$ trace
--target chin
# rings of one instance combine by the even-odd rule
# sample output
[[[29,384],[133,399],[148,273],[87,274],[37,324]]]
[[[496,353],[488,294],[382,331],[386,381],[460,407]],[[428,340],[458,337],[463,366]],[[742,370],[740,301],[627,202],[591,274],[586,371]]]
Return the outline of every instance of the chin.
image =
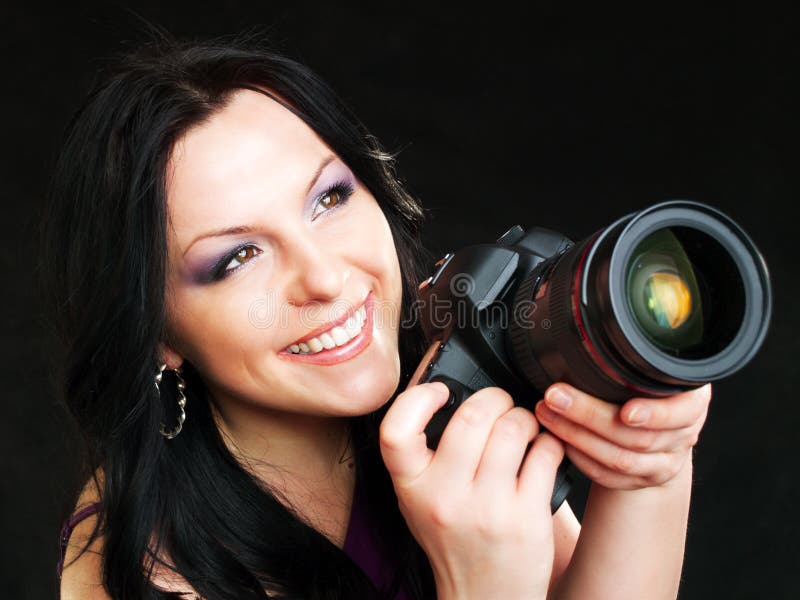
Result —
[[[370,413],[382,407],[392,396],[399,382],[400,374],[398,363],[390,376],[385,373],[365,372],[359,377],[349,378],[344,385],[335,391],[339,398],[335,405],[345,411],[350,416],[356,416]]]

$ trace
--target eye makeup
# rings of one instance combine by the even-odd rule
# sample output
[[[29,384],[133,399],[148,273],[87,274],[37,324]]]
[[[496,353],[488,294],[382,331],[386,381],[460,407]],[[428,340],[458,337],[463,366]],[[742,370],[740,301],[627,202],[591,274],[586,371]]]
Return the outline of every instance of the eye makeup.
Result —
[[[308,196],[310,200],[306,205],[305,212],[305,217],[310,218],[320,200],[328,194],[336,192],[346,200],[352,193],[356,186],[356,181],[354,176],[350,169],[340,160],[336,159],[331,162],[323,171],[313,187],[312,187]]]
[[[328,168],[324,170],[310,192],[303,211],[305,218],[315,222],[318,218],[325,218],[345,205],[355,190],[356,180],[349,168],[337,159],[329,164]],[[219,281],[228,277],[258,258],[264,252],[254,240],[241,242],[221,256],[217,254],[190,267],[189,279],[193,284],[206,285]],[[252,248],[256,251],[255,255],[245,262],[231,268],[227,268],[241,251]],[[329,208],[323,208],[322,201],[327,197],[337,197],[337,203]]]
[[[189,273],[189,279],[191,283],[199,285],[204,285],[213,283],[224,277],[222,273],[227,265],[231,262],[240,251],[251,246],[255,247],[256,243],[246,242],[245,243],[237,244],[235,248],[221,257],[214,255],[196,264],[191,266]]]
[[[240,268],[239,267],[248,263],[240,263],[239,266],[229,269],[227,267],[236,257],[241,251],[250,248],[257,248],[253,243],[246,243],[236,247],[236,248],[213,265],[210,271],[207,275],[207,279],[209,282],[221,280]],[[258,254],[260,254],[264,251],[258,250]]]

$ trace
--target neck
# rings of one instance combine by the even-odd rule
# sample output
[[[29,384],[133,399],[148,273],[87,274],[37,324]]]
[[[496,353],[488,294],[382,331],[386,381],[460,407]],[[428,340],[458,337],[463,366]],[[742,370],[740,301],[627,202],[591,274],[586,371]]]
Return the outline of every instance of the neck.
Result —
[[[241,403],[227,402],[214,412],[218,426],[231,452],[250,471],[274,490],[288,494],[290,498],[298,494],[321,494],[327,497],[340,494],[346,497],[352,492],[354,465],[350,435],[350,419],[346,417],[319,416],[287,412]]]
[[[227,402],[221,409],[214,409],[217,424],[230,451],[246,469],[263,482],[284,504],[341,549],[344,545],[355,488],[355,464],[351,439],[349,418],[313,416],[284,412]]]

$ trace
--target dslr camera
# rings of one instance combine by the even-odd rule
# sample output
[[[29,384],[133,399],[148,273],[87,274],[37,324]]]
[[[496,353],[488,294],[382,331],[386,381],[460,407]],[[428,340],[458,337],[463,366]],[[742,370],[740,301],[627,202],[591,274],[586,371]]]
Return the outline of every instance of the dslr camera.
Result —
[[[436,262],[429,277],[420,283],[416,308],[429,346],[409,385],[440,380],[450,389],[450,398],[425,428],[429,448],[435,449],[451,415],[469,395],[487,386],[499,386],[512,396],[516,405],[532,408],[548,386],[561,380],[603,400],[620,404],[633,397],[665,397],[729,376],[746,365],[759,350],[767,331],[771,313],[772,297],[767,267],[760,253],[743,229],[722,212],[700,202],[677,200],[659,203],[623,217],[576,243],[559,233],[543,228],[513,226],[493,243],[471,245],[446,254]],[[571,489],[567,459],[559,468],[551,504],[554,513]]]

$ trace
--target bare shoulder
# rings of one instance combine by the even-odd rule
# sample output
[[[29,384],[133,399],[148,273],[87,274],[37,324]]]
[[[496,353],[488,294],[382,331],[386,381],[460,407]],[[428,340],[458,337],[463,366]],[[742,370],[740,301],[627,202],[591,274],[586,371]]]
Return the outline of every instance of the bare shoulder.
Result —
[[[64,566],[61,579],[61,600],[79,599],[100,600],[110,598],[102,583],[102,538],[99,536],[82,552],[94,530],[98,518],[96,514],[92,514],[75,524],[66,547],[64,558]],[[74,513],[93,503],[99,502],[102,497],[94,477],[85,485],[76,504]],[[102,485],[102,477],[96,478]]]
[[[87,546],[98,519],[98,514],[91,514],[76,524],[71,534],[66,548],[60,588],[60,600],[110,600],[110,596],[103,585],[102,562],[103,540],[100,534]],[[187,598],[195,598],[199,597],[184,579],[166,567],[156,563],[153,569],[152,583],[161,590],[187,594]],[[94,477],[85,484],[76,504],[74,513],[101,500],[101,494]],[[102,472],[95,479],[102,485]],[[168,557],[162,556],[158,557],[169,564]]]

